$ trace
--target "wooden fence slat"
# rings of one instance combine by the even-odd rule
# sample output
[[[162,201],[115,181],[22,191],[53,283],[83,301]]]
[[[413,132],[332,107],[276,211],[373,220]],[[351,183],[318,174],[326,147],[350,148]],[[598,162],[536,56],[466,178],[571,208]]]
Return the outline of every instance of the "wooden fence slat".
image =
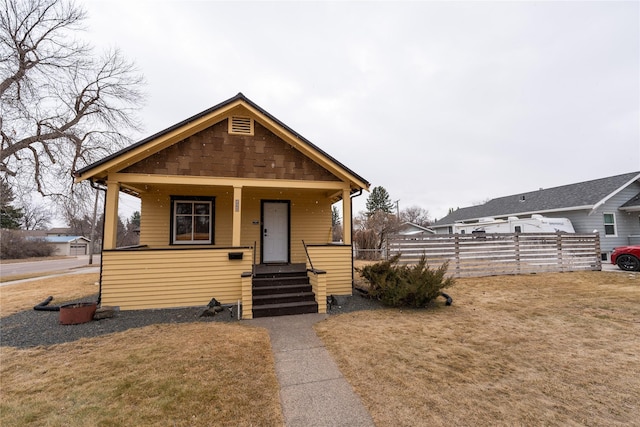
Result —
[[[489,275],[591,270],[601,270],[600,245],[599,234],[519,233],[511,234],[494,234],[478,235],[462,234],[423,236],[390,236],[387,245],[387,258],[401,253],[399,262],[405,264],[415,264],[424,256],[430,266],[437,266],[449,261],[449,273],[455,277],[485,276]]]

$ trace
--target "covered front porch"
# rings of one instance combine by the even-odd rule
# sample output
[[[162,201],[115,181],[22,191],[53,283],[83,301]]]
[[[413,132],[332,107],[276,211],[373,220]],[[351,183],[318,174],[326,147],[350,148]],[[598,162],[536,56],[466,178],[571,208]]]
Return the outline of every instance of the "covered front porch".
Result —
[[[240,305],[240,319],[250,319],[254,317],[254,279],[272,273],[303,272],[308,279],[318,313],[326,313],[327,295],[351,295],[352,270],[351,245],[337,244],[316,244],[306,246],[309,254],[307,262],[282,265],[270,265],[260,264],[256,261],[255,247],[187,248],[152,248],[144,246],[104,250],[102,256],[101,287],[101,304],[119,307],[124,310],[177,307],[204,306],[214,297],[223,304]]]
[[[175,177],[135,174],[112,174],[106,185],[105,219],[103,249],[108,250],[117,248],[118,203],[121,191],[141,199],[140,244],[153,248],[170,247],[180,244],[193,246],[226,247],[254,246],[262,261],[264,253],[262,245],[269,231],[265,229],[265,202],[281,202],[287,204],[288,210],[284,213],[286,222],[280,232],[285,234],[289,252],[287,262],[305,262],[305,255],[301,241],[317,244],[332,243],[332,205],[337,202],[342,210],[343,230],[352,230],[352,216],[351,197],[353,190],[349,185],[339,181],[318,181],[314,182],[289,180],[254,180],[243,178],[220,178],[187,176]],[[211,211],[208,220],[210,236],[207,241],[182,241],[177,238],[176,223],[178,212],[174,210],[179,199],[190,200],[208,199]],[[351,232],[344,232],[341,243],[351,245]]]
[[[255,266],[261,264],[304,264],[319,312],[325,311],[327,294],[351,295],[352,277],[351,235],[352,223],[351,197],[369,188],[368,182],[240,93],[235,96],[79,170],[74,173],[76,182],[87,180],[106,189],[101,287],[102,302],[126,309],[206,305],[212,297],[225,304],[242,303],[242,318],[253,317]],[[121,191],[140,198],[140,247],[125,250],[117,247],[118,203]],[[343,234],[340,244],[332,244],[332,206],[337,203],[341,206]]]
[[[101,304],[119,306],[122,310],[193,306],[204,306],[213,298],[224,304],[238,304],[242,307],[241,318],[250,320],[259,310],[253,308],[262,299],[256,297],[256,277],[265,271],[300,267],[313,293],[314,312],[325,313],[327,295],[350,295],[352,290],[352,253],[350,232],[344,233],[342,242],[332,243],[332,204],[339,199],[343,214],[343,230],[351,230],[351,189],[340,182],[315,182],[310,189],[308,183],[286,182],[287,187],[281,187],[282,180],[272,182],[253,181],[242,178],[230,179],[187,177],[174,178],[170,185],[155,176],[114,175],[122,181],[107,182],[104,246],[102,261],[101,290]],[[140,245],[134,248],[118,248],[116,244],[117,216],[120,191],[137,196],[141,201]],[[179,214],[193,220],[191,235],[207,241],[184,241],[185,230],[179,228]],[[282,224],[269,225],[267,209],[271,206],[282,206]],[[274,234],[276,245],[282,246],[284,253],[275,258],[266,255],[274,246]],[[193,212],[182,213],[180,205],[188,204],[193,200]],[[202,215],[196,216],[198,209],[202,209]]]

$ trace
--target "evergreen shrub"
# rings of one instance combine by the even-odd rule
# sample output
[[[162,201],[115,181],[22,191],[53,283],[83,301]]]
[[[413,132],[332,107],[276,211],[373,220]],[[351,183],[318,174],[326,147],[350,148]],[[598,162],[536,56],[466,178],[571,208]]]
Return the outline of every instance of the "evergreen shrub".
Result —
[[[448,261],[435,270],[428,267],[425,256],[415,265],[398,265],[399,254],[390,259],[358,269],[360,273],[370,284],[369,293],[371,297],[379,299],[383,304],[393,307],[403,307],[422,308],[440,295],[443,289],[452,286],[455,282],[453,277],[444,278],[448,267]]]

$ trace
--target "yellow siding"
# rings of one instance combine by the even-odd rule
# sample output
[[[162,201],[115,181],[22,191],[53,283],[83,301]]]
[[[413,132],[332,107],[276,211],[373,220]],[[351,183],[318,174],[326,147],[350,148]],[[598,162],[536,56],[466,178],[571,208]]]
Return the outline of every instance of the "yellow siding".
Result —
[[[252,306],[253,308],[252,292],[252,275],[242,275],[242,310],[241,319],[253,319],[253,313]]]
[[[333,245],[313,246],[308,246],[308,251],[314,268],[326,271],[327,275],[326,295],[352,295],[352,249],[350,245]]]
[[[251,249],[242,248],[218,249],[196,250],[183,249],[169,250],[107,251],[102,254],[102,304],[117,306],[124,310],[172,307],[205,306],[213,297],[224,304],[236,303],[242,296],[242,272],[251,271],[252,255]],[[243,252],[243,260],[228,260],[228,252]]]
[[[202,189],[175,186],[177,187],[164,187],[160,189],[153,189],[146,193],[141,194],[141,211],[140,244],[152,247],[164,247],[170,245],[171,195],[184,196],[200,196],[215,197],[215,246],[232,246],[232,218],[233,188],[213,187]]]
[[[322,314],[326,314],[327,304],[326,275],[327,274],[319,274],[311,272],[308,273],[310,284],[312,285],[312,289],[315,295],[316,302],[318,303],[318,313]]]
[[[261,231],[261,200],[289,200],[291,208],[291,263],[304,263],[306,259],[302,239],[308,244],[323,244],[331,242],[331,201],[326,197],[326,193],[315,190],[281,190],[246,188],[242,190],[241,246],[256,246],[256,254],[259,260]],[[170,196],[175,195],[215,197],[215,246],[232,246],[233,188],[213,187],[197,191],[188,187],[168,186],[161,189],[155,188],[141,195],[141,223],[140,244],[156,248],[170,246]]]
[[[156,192],[150,193],[141,193],[141,212],[140,235],[140,244],[151,246],[160,246],[167,245],[171,242],[169,237],[170,229],[170,197],[166,194],[160,194]]]
[[[261,200],[289,200],[291,209],[291,234],[290,238],[291,248],[291,263],[306,263],[306,256],[302,243],[302,239],[307,243],[327,243],[331,241],[331,202],[326,197],[324,192],[312,191],[243,189],[242,212],[241,245],[250,246],[257,245],[256,254],[259,261],[260,255],[260,240]]]

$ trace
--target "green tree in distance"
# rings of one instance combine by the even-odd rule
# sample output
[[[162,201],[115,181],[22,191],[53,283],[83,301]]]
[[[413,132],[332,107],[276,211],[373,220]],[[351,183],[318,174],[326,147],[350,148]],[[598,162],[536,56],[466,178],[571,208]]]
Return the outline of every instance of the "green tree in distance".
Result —
[[[18,208],[13,207],[12,204],[15,198],[13,191],[4,178],[0,178],[0,228],[7,229],[19,229],[23,216],[22,210]]]
[[[367,199],[366,204],[366,213],[369,217],[375,213],[380,211],[386,214],[391,214],[393,209],[393,204],[390,198],[389,194],[385,188],[381,186],[378,186],[373,188],[371,193]]]

